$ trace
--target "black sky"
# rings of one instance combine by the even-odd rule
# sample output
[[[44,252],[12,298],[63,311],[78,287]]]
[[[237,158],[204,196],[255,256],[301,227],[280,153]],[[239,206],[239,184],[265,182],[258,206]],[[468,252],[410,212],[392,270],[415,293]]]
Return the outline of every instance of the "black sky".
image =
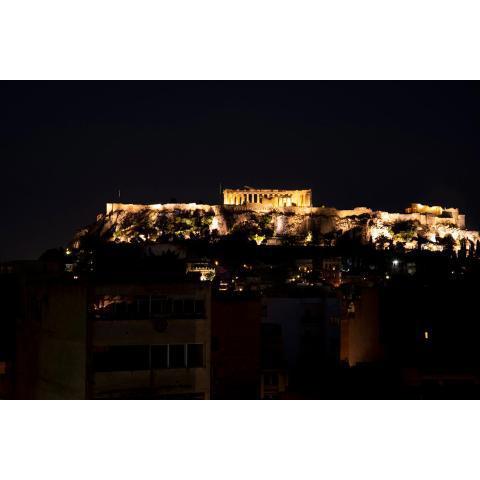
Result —
[[[478,204],[480,87],[477,82],[275,82],[0,82],[0,118],[1,198],[3,209],[0,237],[0,260],[38,257],[44,250],[64,244],[78,228],[92,222],[121,187],[122,202],[159,203],[171,200],[217,203],[220,182],[227,187],[248,185],[262,187],[312,187],[315,203],[344,208],[363,206],[399,212],[411,201],[459,207],[466,213],[468,226],[478,228],[480,224]]]

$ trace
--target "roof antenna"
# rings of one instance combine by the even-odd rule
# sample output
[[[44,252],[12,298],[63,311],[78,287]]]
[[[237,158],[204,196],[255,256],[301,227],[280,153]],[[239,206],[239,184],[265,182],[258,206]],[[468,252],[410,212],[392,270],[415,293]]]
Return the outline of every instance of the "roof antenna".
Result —
[[[119,187],[118,192],[118,199],[120,203],[121,194],[121,191]]]

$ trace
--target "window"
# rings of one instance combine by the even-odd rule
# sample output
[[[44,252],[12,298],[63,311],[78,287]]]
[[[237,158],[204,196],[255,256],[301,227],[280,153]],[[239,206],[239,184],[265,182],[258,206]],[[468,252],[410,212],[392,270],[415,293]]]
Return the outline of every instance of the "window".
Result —
[[[145,345],[141,346],[111,346],[96,348],[94,351],[93,356],[94,370],[98,372],[128,371],[145,370],[149,370],[149,347]]]
[[[133,318],[133,319],[138,317],[138,308],[137,303],[134,299],[130,299],[126,304],[126,312],[127,318]]]
[[[163,305],[164,303],[164,299],[157,297],[152,297],[151,300],[151,313],[153,318],[155,318],[161,315],[162,315],[164,309]]]
[[[178,298],[174,299],[163,296],[107,296],[99,297],[89,307],[89,313],[94,319],[117,320],[139,320],[154,319],[166,317],[183,318],[204,318],[205,314],[205,305],[204,300],[191,298]]]
[[[204,361],[203,344],[187,344],[187,368],[199,368],[204,366]]]
[[[192,315],[194,312],[194,300],[192,299],[187,299],[185,300],[184,301],[184,306],[183,304],[184,309],[184,313],[188,315]]]
[[[124,319],[127,315],[127,302],[122,299],[122,300],[114,304],[114,318]]]
[[[147,297],[138,297],[137,300],[137,313],[139,318],[148,318],[149,316],[149,298]]]
[[[151,348],[151,369],[157,369],[168,368],[168,345],[153,345]]]
[[[134,371],[154,369],[181,368],[204,368],[204,348],[203,344],[176,344],[173,345],[108,346],[94,347],[93,358],[94,372]]]
[[[276,373],[265,373],[264,376],[264,384],[267,386],[277,386],[278,384],[278,374]]]
[[[204,316],[205,314],[205,305],[203,300],[195,300],[195,313],[198,315]]]
[[[173,303],[173,311],[174,315],[179,315],[183,314],[183,301],[181,300],[174,300]]]
[[[185,349],[185,345],[169,345],[169,368],[185,368],[186,366]]]

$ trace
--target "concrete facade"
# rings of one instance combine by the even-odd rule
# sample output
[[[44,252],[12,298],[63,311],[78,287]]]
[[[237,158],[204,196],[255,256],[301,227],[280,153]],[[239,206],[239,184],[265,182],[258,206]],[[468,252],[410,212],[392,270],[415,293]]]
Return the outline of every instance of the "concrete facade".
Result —
[[[224,296],[218,296],[212,300],[212,391],[214,399],[226,399],[259,398],[261,361],[261,301],[258,297]]]
[[[350,366],[367,363],[378,362],[383,359],[383,349],[380,336],[380,329],[379,294],[378,289],[370,288],[363,288],[357,299],[350,304],[342,319],[341,328],[341,347],[340,358]]]
[[[72,282],[64,283],[42,281],[25,285],[22,291],[24,310],[17,322],[17,341],[15,397],[23,399],[86,399],[87,332],[86,311],[86,289],[84,285],[79,285]]]

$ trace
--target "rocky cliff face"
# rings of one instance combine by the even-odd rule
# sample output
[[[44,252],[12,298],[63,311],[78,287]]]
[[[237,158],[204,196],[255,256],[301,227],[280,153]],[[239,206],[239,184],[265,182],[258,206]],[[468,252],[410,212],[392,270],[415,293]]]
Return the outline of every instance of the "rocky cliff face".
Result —
[[[363,242],[373,242],[379,249],[401,244],[406,250],[420,248],[435,251],[468,249],[475,249],[480,239],[478,232],[462,229],[447,219],[417,214],[399,214],[384,212],[376,212],[363,208],[345,211],[328,208],[288,208],[265,211],[254,210],[243,207],[199,205],[194,204],[138,205],[109,204],[106,214],[99,214],[95,223],[79,231],[74,238],[74,246],[78,248],[84,243],[108,242],[141,244],[146,242],[150,244],[183,239],[205,239],[213,241],[218,237],[229,235],[247,238],[260,244],[287,241],[303,244],[331,245],[344,236]]]

